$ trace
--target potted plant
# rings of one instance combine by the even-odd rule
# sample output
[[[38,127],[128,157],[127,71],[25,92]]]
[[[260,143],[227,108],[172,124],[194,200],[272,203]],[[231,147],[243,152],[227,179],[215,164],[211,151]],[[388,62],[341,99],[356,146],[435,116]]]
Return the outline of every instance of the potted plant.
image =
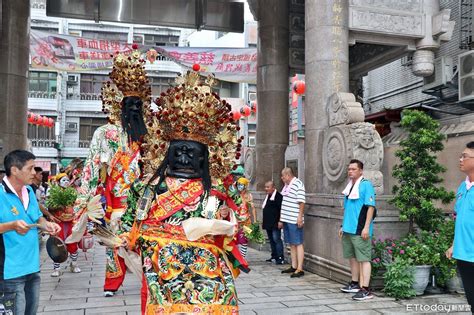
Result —
[[[396,257],[393,262],[387,265],[387,270],[384,275],[384,291],[388,296],[400,299],[412,297],[416,295],[414,288],[413,290],[414,278],[414,268],[411,263],[411,260],[404,259],[400,257]]]
[[[432,230],[443,218],[443,213],[441,208],[435,206],[435,201],[439,200],[444,204],[451,202],[455,196],[453,192],[449,192],[443,187],[438,185],[444,180],[439,174],[445,172],[446,168],[439,164],[436,159],[436,153],[443,150],[444,146],[442,142],[446,137],[438,131],[439,123],[424,112],[415,110],[404,110],[401,126],[408,133],[408,137],[400,142],[401,149],[396,151],[396,155],[401,162],[393,167],[393,175],[399,182],[393,189],[394,197],[390,202],[400,209],[400,221],[409,221],[409,232],[414,234],[414,223],[423,230]]]
[[[71,221],[74,217],[74,213],[73,206],[77,198],[77,193],[75,189],[71,187],[64,188],[57,185],[53,185],[49,190],[49,195],[46,200],[46,205],[51,214],[57,218],[62,221]]]

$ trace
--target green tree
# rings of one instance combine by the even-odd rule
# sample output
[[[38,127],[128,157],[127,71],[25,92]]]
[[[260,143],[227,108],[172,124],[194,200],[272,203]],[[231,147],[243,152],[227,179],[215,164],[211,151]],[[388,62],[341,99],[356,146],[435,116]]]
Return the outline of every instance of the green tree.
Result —
[[[404,110],[401,126],[408,133],[408,137],[400,143],[401,149],[394,154],[401,160],[393,169],[393,176],[398,180],[398,184],[393,187],[394,198],[390,201],[400,210],[400,220],[409,222],[409,231],[414,233],[414,222],[422,229],[430,231],[436,228],[443,217],[442,209],[435,206],[434,202],[439,200],[444,204],[451,202],[455,196],[453,192],[449,192],[443,187],[439,185],[444,179],[439,175],[447,170],[437,162],[436,153],[442,151],[444,147],[442,142],[446,137],[438,131],[439,123],[423,112],[415,110]]]

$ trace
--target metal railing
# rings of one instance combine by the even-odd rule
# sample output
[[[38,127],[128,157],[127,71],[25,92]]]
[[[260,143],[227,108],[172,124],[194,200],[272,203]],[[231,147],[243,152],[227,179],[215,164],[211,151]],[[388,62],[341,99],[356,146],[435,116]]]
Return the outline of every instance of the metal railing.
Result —
[[[89,148],[90,146],[91,141],[89,140],[79,140],[79,144],[78,147],[81,148]]]
[[[46,0],[31,0],[30,2],[31,8],[38,9],[46,9]]]
[[[37,147],[42,148],[42,147],[47,148],[54,148],[55,139],[30,139],[31,143],[33,147]]]
[[[28,91],[28,97],[31,98],[35,98],[52,99],[56,99],[56,92],[40,91]]]
[[[65,97],[69,100],[100,100],[100,93],[80,93],[78,94],[67,94],[67,97]]]

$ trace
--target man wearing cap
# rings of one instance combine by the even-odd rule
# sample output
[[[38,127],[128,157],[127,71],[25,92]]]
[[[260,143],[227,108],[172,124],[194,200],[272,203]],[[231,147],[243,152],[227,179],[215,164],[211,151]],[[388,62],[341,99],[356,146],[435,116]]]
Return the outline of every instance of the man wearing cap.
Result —
[[[36,314],[39,302],[40,270],[38,228],[53,234],[57,234],[61,228],[55,223],[49,222],[43,217],[34,193],[30,186],[35,175],[34,166],[35,156],[30,152],[22,150],[15,150],[5,156],[4,163],[6,174],[0,185],[0,287],[3,293],[15,293],[14,314],[22,314],[31,315]]]

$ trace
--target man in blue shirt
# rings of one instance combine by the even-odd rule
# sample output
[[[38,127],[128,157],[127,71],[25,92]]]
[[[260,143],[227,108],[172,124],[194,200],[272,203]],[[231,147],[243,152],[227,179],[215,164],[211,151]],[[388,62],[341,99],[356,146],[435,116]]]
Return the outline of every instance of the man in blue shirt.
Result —
[[[458,269],[460,273],[467,299],[472,311],[474,311],[474,219],[474,141],[470,141],[466,146],[460,157],[460,170],[467,175],[465,181],[462,182],[458,189],[456,196],[455,211],[456,215],[455,224],[455,231],[453,244],[446,253],[447,258],[456,258]]]
[[[347,293],[356,293],[352,298],[355,300],[364,300],[374,298],[369,289],[369,285],[371,274],[371,238],[373,230],[373,222],[372,220],[375,216],[375,191],[373,186],[369,180],[363,178],[363,163],[358,160],[354,159],[349,162],[348,171],[349,182],[343,192],[345,196],[344,203],[344,212],[343,223],[339,232],[339,235],[342,240],[344,258],[349,259],[350,261],[352,281],[347,285],[340,289]],[[359,286],[359,279],[362,280]]]
[[[15,293],[15,309],[14,314],[21,314],[30,315],[36,314],[39,301],[39,293],[40,277],[38,227],[52,234],[59,233],[60,227],[55,223],[46,221],[43,217],[38,205],[34,192],[30,186],[36,173],[34,169],[34,161],[35,157],[32,153],[22,150],[15,150],[5,156],[4,163],[6,175],[0,185],[0,291]]]

